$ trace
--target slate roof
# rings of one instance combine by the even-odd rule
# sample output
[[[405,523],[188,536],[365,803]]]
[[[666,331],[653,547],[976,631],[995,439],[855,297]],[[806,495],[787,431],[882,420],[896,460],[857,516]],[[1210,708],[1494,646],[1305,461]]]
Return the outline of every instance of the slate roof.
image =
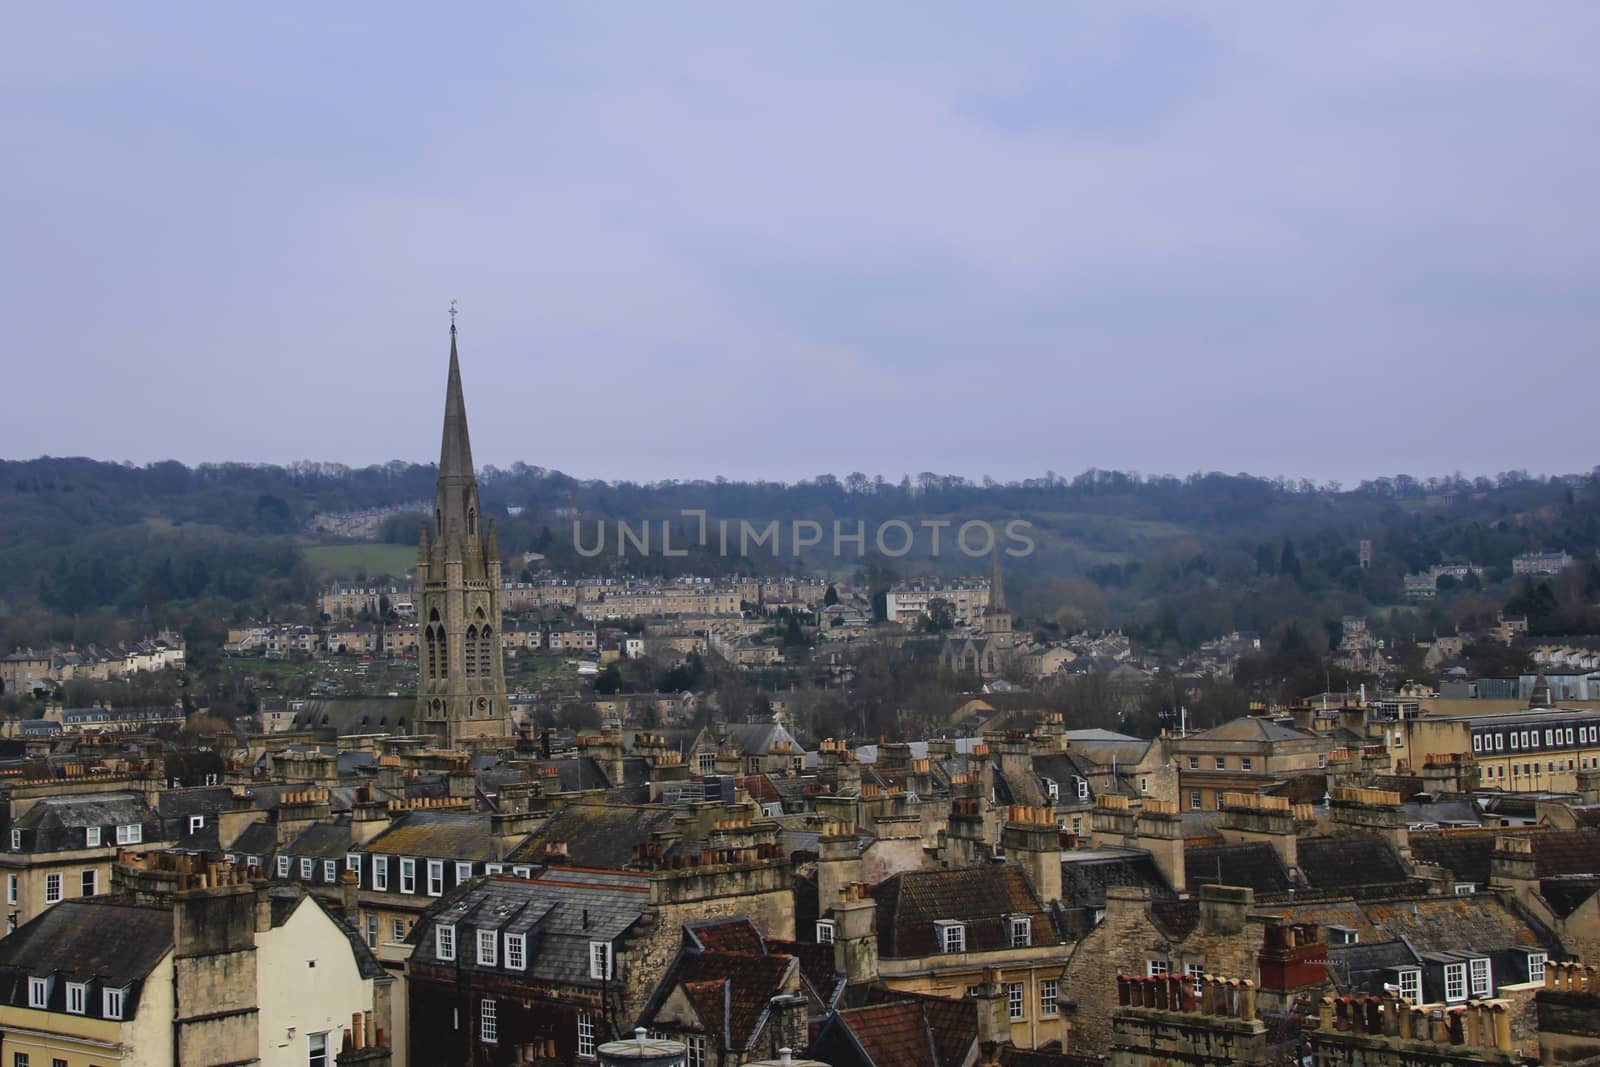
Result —
[[[294,730],[309,730],[326,727],[341,735],[388,733],[405,733],[415,713],[416,703],[414,698],[359,697],[308,701],[303,709],[296,713],[292,725]]]
[[[1576,875],[1540,880],[1540,895],[1550,906],[1556,915],[1564,919],[1600,890],[1600,872],[1589,875]]]
[[[1279,741],[1310,740],[1316,738],[1314,734],[1264,718],[1242,716],[1191,736],[1191,740],[1208,741],[1274,742]]]
[[[230,786],[191,788],[164,791],[157,794],[157,811],[163,819],[185,819],[192,815],[213,815],[230,809],[232,792]]]
[[[393,821],[388,829],[375,836],[361,851],[380,854],[459,860],[494,861],[496,849],[488,815],[431,811],[411,811],[401,815]]]
[[[587,879],[584,872],[561,871],[561,880],[524,879],[497,875],[476,878],[453,890],[417,924],[413,962],[448,966],[466,971],[573,985],[596,986],[601,982],[589,977],[589,942],[598,941],[616,942],[639,920],[649,900],[648,881],[645,877],[617,875],[610,879]],[[522,932],[527,938],[527,967],[525,972],[506,971],[502,952],[496,968],[478,964],[475,948],[478,929],[495,928],[501,934]],[[456,925],[456,960],[440,961],[434,928],[441,923]]]
[[[1420,861],[1443,866],[1453,871],[1458,880],[1487,884],[1490,880],[1496,830],[1420,831],[1412,832],[1408,839],[1414,855]],[[1530,841],[1533,852],[1536,876],[1542,879],[1600,872],[1600,829],[1581,828],[1572,830],[1538,830],[1518,832],[1516,836]]]
[[[1418,953],[1473,949],[1485,952],[1512,946],[1540,947],[1546,945],[1545,935],[1493,894],[1474,894],[1466,896],[1449,896],[1366,902],[1360,906],[1371,926],[1386,938],[1405,938]]]
[[[1287,892],[1293,884],[1278,852],[1269,844],[1262,842],[1241,843],[1185,848],[1185,879],[1192,890],[1204,885],[1218,885],[1248,887],[1254,890],[1258,899]]]
[[[1347,890],[1384,885],[1407,885],[1410,879],[1410,872],[1392,844],[1380,835],[1359,832],[1300,838],[1297,847],[1298,867],[1308,884],[1316,890]]]
[[[142,795],[122,792],[109,792],[40,798],[13,825],[18,828],[47,830],[62,829],[79,829],[94,826],[102,827],[154,821],[154,814],[146,804]]]
[[[1351,945],[1334,945],[1327,948],[1328,968],[1339,990],[1345,993],[1358,993],[1382,995],[1388,968],[1418,966],[1418,957],[1402,940],[1370,942],[1362,942]]]
[[[12,1006],[27,1006],[28,976],[60,975],[51,994],[51,1010],[65,1011],[65,981],[93,981],[99,989],[131,987],[122,1011],[127,1019],[135,1015],[144,979],[173,947],[173,912],[167,907],[121,903],[107,897],[65,899],[0,941],[0,998]],[[100,1016],[103,1006],[97,990],[90,990],[89,1015]]]
[[[936,939],[934,923],[943,920],[966,922],[966,951],[992,951],[1009,947],[1008,917],[1016,914],[1032,917],[1032,945],[1053,945],[1062,943],[1051,914],[1044,909],[1020,867],[1009,865],[906,872],[888,878],[870,890],[877,901],[877,929],[880,955],[891,958],[936,955],[943,951]]]
[[[1063,900],[1069,907],[1104,907],[1107,886],[1142,887],[1150,890],[1153,899],[1173,898],[1174,893],[1150,855],[1142,851],[1086,850],[1082,853],[1067,853],[1062,862]]]
[[[613,805],[587,802],[567,805],[557,810],[525,841],[509,854],[508,863],[544,862],[551,845],[564,844],[568,852],[561,862],[579,867],[625,869],[633,864],[633,848],[654,841],[656,833],[672,828],[678,811],[662,806]]]
[[[335,821],[326,823],[316,823],[309,826],[279,850],[295,858],[332,859],[343,860],[347,853],[353,851],[352,829],[347,821]]]

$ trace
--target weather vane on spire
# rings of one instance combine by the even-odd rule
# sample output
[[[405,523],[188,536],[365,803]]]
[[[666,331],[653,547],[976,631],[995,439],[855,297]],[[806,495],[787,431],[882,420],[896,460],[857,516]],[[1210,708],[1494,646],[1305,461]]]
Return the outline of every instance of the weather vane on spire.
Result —
[[[457,299],[452,298],[449,303],[450,304],[448,312],[451,318],[451,331],[455,332],[455,320],[459,311]]]

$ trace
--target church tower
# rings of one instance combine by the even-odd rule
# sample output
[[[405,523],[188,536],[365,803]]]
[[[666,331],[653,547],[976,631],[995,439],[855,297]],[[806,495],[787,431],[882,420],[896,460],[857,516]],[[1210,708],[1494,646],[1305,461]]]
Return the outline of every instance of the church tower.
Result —
[[[424,525],[419,542],[417,572],[419,638],[417,728],[452,749],[482,738],[501,738],[507,734],[508,706],[501,653],[500,561],[493,523],[484,521],[475,477],[457,353],[456,328],[452,316],[449,366],[435,507],[432,523]]]
[[[988,604],[982,613],[980,623],[982,634],[994,645],[1001,648],[1010,648],[1012,641],[1012,616],[1006,605],[1000,550],[996,545],[993,554]]]

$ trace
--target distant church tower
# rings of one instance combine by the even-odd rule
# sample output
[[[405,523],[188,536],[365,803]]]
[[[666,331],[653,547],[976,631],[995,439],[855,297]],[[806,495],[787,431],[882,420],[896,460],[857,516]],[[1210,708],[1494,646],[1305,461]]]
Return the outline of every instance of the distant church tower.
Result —
[[[419,541],[417,573],[419,637],[419,677],[416,719],[419,732],[434,734],[439,743],[453,748],[480,738],[499,738],[507,735],[508,707],[501,652],[500,560],[493,522],[484,522],[474,471],[456,345],[456,328],[452,317],[450,358],[434,516],[431,528],[425,524]]]
[[[1013,640],[1012,628],[1013,622],[1012,616],[1006,605],[1000,551],[997,545],[993,553],[992,570],[988,603],[980,618],[980,627],[983,635],[994,647],[1004,649],[1011,647]]]

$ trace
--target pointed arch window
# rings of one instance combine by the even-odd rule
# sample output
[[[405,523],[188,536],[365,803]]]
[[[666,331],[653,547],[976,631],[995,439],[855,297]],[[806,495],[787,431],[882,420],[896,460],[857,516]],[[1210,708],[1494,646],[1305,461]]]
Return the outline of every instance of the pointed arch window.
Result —
[[[438,648],[434,626],[430,625],[424,630],[424,639],[427,677],[434,678],[438,676]]]
[[[478,671],[480,675],[487,676],[492,674],[492,663],[494,631],[486,624],[481,631],[479,644]]]
[[[477,625],[472,625],[466,630],[464,648],[464,671],[469,676],[477,673],[477,662],[479,638]]]

